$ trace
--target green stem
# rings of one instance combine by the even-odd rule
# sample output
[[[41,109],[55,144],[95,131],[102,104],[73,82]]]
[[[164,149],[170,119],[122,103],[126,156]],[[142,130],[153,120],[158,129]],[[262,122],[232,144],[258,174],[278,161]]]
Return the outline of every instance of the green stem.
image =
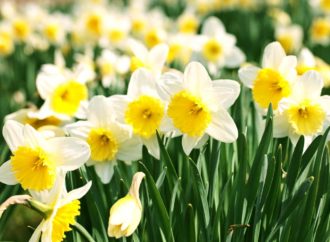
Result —
[[[95,242],[95,241],[91,235],[89,233],[82,225],[77,222],[73,225],[74,228],[86,238],[88,242]]]

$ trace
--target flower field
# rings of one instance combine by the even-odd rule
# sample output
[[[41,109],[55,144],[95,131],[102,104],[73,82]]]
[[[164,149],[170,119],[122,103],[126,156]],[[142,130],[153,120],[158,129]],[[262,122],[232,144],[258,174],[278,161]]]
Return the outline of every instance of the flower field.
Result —
[[[120,0],[83,0],[75,1],[0,1],[0,136],[0,241],[58,242],[62,241],[79,242],[131,241],[136,242],[173,241],[205,241],[330,242],[330,6],[330,0]]]

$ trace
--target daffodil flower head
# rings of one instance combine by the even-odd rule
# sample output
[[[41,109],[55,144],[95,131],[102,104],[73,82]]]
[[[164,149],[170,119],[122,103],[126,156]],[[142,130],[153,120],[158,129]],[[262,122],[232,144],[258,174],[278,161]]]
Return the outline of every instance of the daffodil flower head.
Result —
[[[260,68],[250,65],[240,68],[239,72],[239,76],[244,85],[252,89],[253,98],[260,108],[266,110],[271,102],[272,105],[275,111],[278,107],[278,103],[282,100],[280,99],[290,96],[292,89],[292,84],[296,81],[297,73],[296,74],[297,58],[294,56],[286,56],[284,49],[279,42],[273,42],[266,46],[263,56],[262,63],[262,68]]]
[[[29,205],[35,210],[43,215],[43,219],[34,232],[29,242],[38,242],[41,238],[41,242],[60,242],[64,240],[66,236],[65,233],[71,231],[73,226],[76,223],[75,218],[80,215],[80,203],[79,199],[85,195],[89,190],[92,184],[90,181],[84,186],[74,190],[67,192],[65,186],[65,178],[60,176],[53,188],[51,190],[47,190],[40,192],[32,192],[31,190],[32,199],[28,201]]]
[[[159,91],[162,98],[168,103],[167,114],[170,119],[166,126],[168,130],[177,134],[183,134],[182,143],[184,151],[187,155],[201,142],[206,142],[208,135],[222,142],[233,142],[237,137],[238,133],[237,128],[233,120],[230,116],[226,109],[230,107],[236,100],[240,92],[240,87],[237,82],[230,80],[218,80],[212,81],[203,65],[197,62],[191,62],[185,69],[183,76],[181,74],[171,73],[164,74],[160,83],[159,81]]]
[[[139,189],[141,182],[145,175],[143,172],[137,172],[133,177],[132,183],[129,191],[127,195],[119,200],[111,207],[110,212],[108,231],[108,235],[117,239],[123,237],[127,237],[131,235],[135,231],[139,224],[141,219],[142,213],[142,207],[141,202],[139,196]]]
[[[103,183],[109,183],[114,172],[114,167],[117,163],[117,160],[121,160],[129,164],[133,161],[137,160],[141,157],[142,145],[138,138],[132,136],[132,131],[130,127],[117,121],[115,114],[114,107],[110,101],[103,96],[94,96],[89,104],[87,114],[87,120],[78,122],[73,124],[67,125],[66,128],[70,134],[87,142],[91,150],[91,156],[87,163],[89,166],[93,165],[97,174]]]
[[[289,136],[293,143],[297,142],[299,136],[304,135],[307,145],[311,142],[314,137],[323,132],[324,132],[325,128],[329,126],[329,113],[330,97],[326,95],[321,97],[321,92],[323,85],[323,81],[321,76],[318,72],[311,70],[302,75],[298,81],[291,96],[282,100],[279,104],[279,110],[275,113],[274,122],[274,137],[280,137]]]
[[[26,189],[39,191],[52,188],[54,184],[59,172],[65,172],[77,169],[86,162],[90,155],[90,150],[87,143],[77,138],[69,137],[56,137],[45,139],[44,136],[29,125],[24,125],[12,120],[10,120],[5,123],[3,130],[3,135],[12,153],[10,160],[4,163],[0,168],[0,181],[9,185],[20,183],[23,188]]]
[[[117,108],[118,121],[128,124],[132,128],[134,135],[138,136],[146,146],[150,154],[159,159],[160,153],[156,134],[158,130],[161,134],[166,124],[165,109],[165,104],[158,93],[156,85],[157,80],[149,70],[142,68],[140,68],[132,74],[129,85],[127,95],[115,95],[109,98],[113,102],[113,106]]]

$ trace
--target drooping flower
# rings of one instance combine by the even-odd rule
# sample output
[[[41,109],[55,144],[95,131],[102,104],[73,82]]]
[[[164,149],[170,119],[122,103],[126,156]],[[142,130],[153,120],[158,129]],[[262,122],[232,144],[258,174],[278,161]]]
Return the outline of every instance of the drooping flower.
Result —
[[[145,175],[143,172],[138,172],[134,175],[130,189],[127,195],[119,200],[111,207],[110,212],[109,222],[108,229],[108,235],[117,239],[123,237],[127,237],[131,235],[135,231],[139,224],[141,219],[142,213],[142,207],[141,202],[139,196],[139,189],[141,182]]]
[[[289,136],[293,143],[297,142],[299,136],[304,135],[306,142],[306,146],[311,142],[313,138],[324,131],[326,127],[329,127],[330,121],[330,113],[329,109],[330,105],[330,96],[321,96],[321,92],[323,85],[323,81],[321,75],[317,72],[312,70],[307,72],[302,76],[300,78],[294,88],[291,96],[280,101],[277,114],[275,112],[274,123],[274,137],[282,137]]]
[[[244,85],[252,89],[253,100],[263,109],[266,109],[272,102],[273,109],[276,110],[281,99],[289,96],[292,92],[292,86],[296,79],[297,75],[296,71],[297,59],[295,56],[286,56],[285,52],[280,43],[278,42],[273,42],[266,46],[263,56],[261,68],[250,65],[240,68],[239,72],[239,76]]]
[[[65,233],[71,231],[73,226],[76,222],[76,217],[80,215],[80,203],[79,199],[85,195],[89,190],[92,184],[90,181],[84,186],[74,190],[67,192],[64,182],[65,181],[64,177],[60,177],[52,189],[40,192],[31,192],[32,197],[33,199],[29,201],[30,206],[44,214],[44,218],[35,230],[29,242],[50,242],[62,242],[66,237]]]
[[[87,143],[77,138],[69,137],[56,137],[45,139],[44,136],[29,125],[24,125],[12,120],[10,120],[5,123],[3,130],[3,135],[12,153],[10,160],[4,163],[0,168],[0,181],[9,185],[20,183],[24,189],[35,190],[39,191],[51,188],[54,184],[59,172],[62,171],[66,172],[77,169],[87,161],[90,155],[90,150]]]
[[[141,158],[142,145],[139,139],[132,135],[131,128],[127,125],[122,124],[116,121],[113,108],[108,100],[102,96],[95,96],[90,102],[88,109],[88,117],[87,121],[82,121],[69,125],[66,127],[70,134],[84,140],[89,144],[91,151],[91,155],[87,165],[93,165],[97,174],[103,183],[109,183],[114,172],[114,167],[117,163],[117,159],[130,164],[130,162]]]
[[[238,133],[236,125],[226,109],[228,109],[236,100],[240,92],[240,87],[237,82],[230,80],[218,80],[212,81],[209,76],[206,70],[200,63],[192,62],[185,69],[183,76],[175,73],[168,73],[164,75],[159,83],[159,87],[161,96],[168,103],[167,114],[171,121],[166,125],[167,131],[171,131],[177,134],[183,134],[182,143],[184,151],[187,155],[201,142],[207,139],[208,135],[219,141],[226,142],[232,142],[237,139]]]

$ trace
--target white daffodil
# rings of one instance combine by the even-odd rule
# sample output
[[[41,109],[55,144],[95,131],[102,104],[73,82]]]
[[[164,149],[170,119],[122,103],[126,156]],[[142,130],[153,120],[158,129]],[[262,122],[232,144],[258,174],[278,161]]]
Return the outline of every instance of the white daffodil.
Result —
[[[27,202],[31,205],[30,206],[44,214],[44,218],[35,230],[29,242],[51,242],[49,241],[60,242],[66,238],[65,233],[72,230],[71,226],[76,223],[75,218],[80,215],[80,203],[79,199],[83,197],[89,190],[92,184],[90,181],[84,186],[74,190],[67,192],[65,186],[64,179],[63,177],[58,179],[54,187],[50,190],[39,192],[31,192],[32,199]]]
[[[312,42],[315,44],[320,44],[326,46],[330,43],[330,17],[328,16],[324,16],[326,17],[320,17],[314,18],[312,24],[310,28]]]
[[[302,45],[303,35],[303,30],[301,26],[292,24],[293,25],[288,25],[284,26],[282,25],[276,26],[275,31],[275,39],[281,44],[284,49],[286,53],[293,53],[300,49]]]
[[[93,165],[97,174],[103,183],[109,183],[114,172],[114,167],[119,159],[129,164],[133,161],[140,159],[142,155],[142,145],[139,139],[133,136],[129,126],[122,124],[115,120],[114,111],[109,101],[104,96],[95,96],[90,102],[88,109],[88,121],[81,121],[67,126],[68,132],[72,135],[80,138],[84,140],[89,144],[91,151],[91,156],[86,165]]]
[[[182,145],[185,153],[189,155],[192,149],[205,140],[209,136],[217,140],[224,142],[232,142],[236,140],[238,135],[238,130],[233,120],[227,110],[237,99],[240,92],[240,86],[237,82],[230,80],[218,80],[212,81],[203,65],[196,62],[192,62],[186,67],[183,75],[172,73],[168,73],[163,76],[159,87],[162,98],[168,102],[167,114],[171,121],[167,126],[168,131],[175,131],[175,133],[183,134]]]
[[[58,172],[63,171],[65,172],[77,169],[87,161],[90,155],[90,150],[87,143],[77,138],[69,137],[57,137],[46,139],[33,128],[29,125],[24,125],[12,120],[10,120],[5,123],[3,130],[3,135],[12,153],[11,159],[3,164],[0,168],[0,182],[10,185],[20,183],[24,189],[34,190],[38,191],[51,188],[54,184]]]
[[[204,60],[207,62],[208,68],[212,74],[215,74],[220,68],[225,67],[232,68],[236,68],[245,61],[245,56],[243,52],[236,46],[236,40],[235,36],[227,33],[223,24],[218,18],[214,17],[209,17],[205,22],[203,26],[197,51],[200,52]]]
[[[143,172],[138,172],[134,175],[130,189],[127,195],[119,200],[111,207],[110,212],[109,222],[108,229],[108,235],[117,239],[123,237],[127,237],[131,235],[135,231],[139,224],[141,219],[142,213],[142,207],[141,202],[139,196],[139,189],[141,182],[145,175]]]
[[[90,76],[85,74],[90,71],[82,66],[73,72],[63,67],[62,64],[59,66],[50,64],[42,65],[42,68],[37,77],[36,83],[38,91],[41,97],[45,102],[35,116],[41,119],[51,116],[64,120],[67,120],[73,117],[81,118],[85,118],[85,109],[88,103],[88,90],[86,84],[89,80]]]
[[[165,44],[161,44],[157,45],[154,47],[149,51],[148,50],[143,44],[135,40],[130,40],[129,42],[129,46],[134,55],[131,59],[131,63],[130,68],[132,72],[133,72],[139,68],[143,67],[151,71],[155,77],[158,77],[161,73],[167,58],[169,47]]]
[[[159,159],[160,155],[160,152],[156,134],[157,130],[161,133],[166,122],[165,113],[165,105],[161,98],[160,98],[156,89],[156,81],[152,73],[145,69],[142,68],[135,71],[132,75],[129,83],[127,95],[115,95],[110,97],[109,100],[113,103],[113,107],[116,109],[116,113],[119,121],[128,124],[133,129],[133,133],[141,138],[143,144],[147,147],[150,154]]]
[[[276,110],[281,99],[289,96],[292,91],[292,86],[296,80],[297,76],[296,70],[297,62],[297,58],[294,56],[286,56],[285,52],[280,43],[278,42],[273,42],[266,46],[263,56],[261,68],[250,65],[240,68],[238,73],[240,78],[244,85],[252,89],[253,100],[263,109],[269,108],[268,107],[271,102],[274,110]]]
[[[123,55],[119,56],[114,52],[107,49],[103,50],[101,55],[97,60],[97,64],[101,73],[102,77],[102,83],[103,87],[109,87],[112,85],[119,88],[123,89],[125,85],[125,83],[122,77],[119,76],[122,76],[128,72],[130,67],[130,60],[128,56]]]
[[[299,136],[303,135],[305,138],[305,148],[309,145],[314,137],[322,133],[330,123],[330,96],[320,96],[323,85],[323,81],[321,75],[317,72],[312,70],[307,72],[302,76],[300,77],[294,88],[291,96],[280,101],[279,104],[278,111],[274,118],[274,137],[282,137],[289,136],[293,143],[297,142]]]

